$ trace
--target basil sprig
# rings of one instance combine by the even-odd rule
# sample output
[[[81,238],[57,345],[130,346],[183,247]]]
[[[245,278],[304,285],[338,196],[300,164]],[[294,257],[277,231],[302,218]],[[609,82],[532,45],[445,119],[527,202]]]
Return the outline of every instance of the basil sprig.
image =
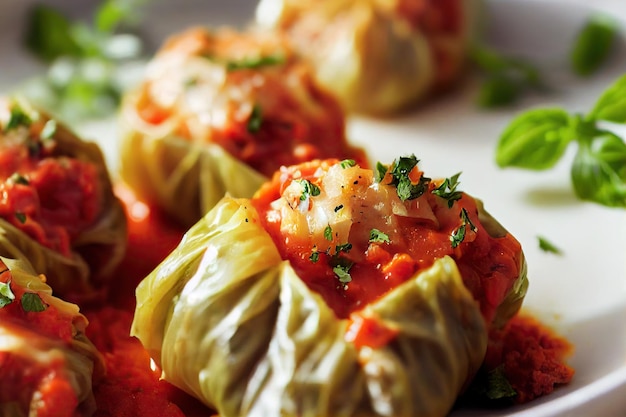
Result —
[[[577,36],[574,45],[570,54],[570,60],[572,69],[577,75],[585,77],[594,73],[607,59],[614,45],[618,29],[618,25],[616,21],[605,15],[594,15],[589,18],[580,31]]]
[[[502,133],[496,148],[496,162],[501,167],[515,167],[533,170],[544,170],[552,168],[561,158],[571,143],[576,143],[578,147],[571,170],[571,180],[574,191],[580,199],[591,201],[610,207],[626,207],[626,145],[618,135],[600,126],[600,122],[609,122],[626,124],[626,75],[624,75],[603,93],[590,113],[586,116],[579,114],[570,114],[566,110],[555,108],[530,110],[516,117]]]

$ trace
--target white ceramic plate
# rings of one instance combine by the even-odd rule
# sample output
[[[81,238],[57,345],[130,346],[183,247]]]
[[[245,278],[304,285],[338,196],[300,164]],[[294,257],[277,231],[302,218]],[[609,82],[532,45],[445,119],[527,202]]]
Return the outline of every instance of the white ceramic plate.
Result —
[[[473,81],[459,91],[401,117],[385,120],[354,118],[349,121],[349,136],[354,142],[365,146],[372,158],[387,162],[402,154],[416,153],[429,177],[448,176],[462,170],[462,190],[484,199],[487,209],[522,242],[528,260],[531,285],[525,307],[572,341],[576,350],[570,362],[577,371],[573,382],[552,394],[524,406],[492,411],[480,410],[455,410],[453,416],[626,416],[626,210],[610,209],[576,200],[569,184],[569,167],[573,156],[571,152],[551,171],[536,173],[514,170],[499,170],[494,163],[494,149],[499,133],[517,112],[532,106],[562,106],[572,111],[583,112],[589,110],[602,90],[626,70],[626,42],[621,38],[610,62],[597,74],[583,81],[572,75],[567,66],[567,54],[575,34],[590,13],[602,9],[623,20],[626,34],[626,7],[622,0],[600,0],[592,7],[575,0],[487,0],[487,11],[491,17],[487,38],[489,43],[509,54],[523,56],[538,64],[555,91],[549,95],[530,95],[515,107],[491,111],[479,110],[474,103],[478,86]],[[251,0],[222,2],[194,0],[166,0],[150,5],[146,34],[158,45],[167,35],[191,25],[243,25],[252,18],[255,2]],[[18,82],[41,71],[41,67],[20,48],[19,37],[28,2],[0,2],[0,91],[7,91]],[[108,121],[75,126],[80,133],[103,144],[113,172],[117,166],[115,135],[115,124]],[[50,2],[78,16],[89,10],[87,2],[58,0]],[[538,250],[537,235],[545,236],[563,250],[564,256],[555,256]]]

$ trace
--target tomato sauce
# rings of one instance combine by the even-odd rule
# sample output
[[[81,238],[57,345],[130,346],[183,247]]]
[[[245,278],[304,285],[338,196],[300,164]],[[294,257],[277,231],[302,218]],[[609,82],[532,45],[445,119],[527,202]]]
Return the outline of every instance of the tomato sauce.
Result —
[[[266,229],[271,235],[283,258],[289,261],[303,281],[313,290],[320,293],[339,318],[345,318],[399,285],[419,272],[431,266],[436,259],[449,255],[457,262],[467,287],[480,303],[482,313],[487,321],[491,323],[497,308],[520,274],[521,245],[509,234],[499,237],[491,237],[479,220],[476,200],[465,194],[449,208],[430,192],[440,184],[431,181],[425,197],[434,211],[438,224],[418,218],[397,216],[398,226],[401,236],[398,240],[384,243],[368,241],[369,230],[377,227],[383,229],[385,220],[379,218],[376,213],[369,216],[364,213],[362,219],[353,219],[350,232],[350,251],[340,255],[352,264],[349,270],[351,280],[343,285],[338,279],[334,266],[336,254],[319,253],[319,261],[311,261],[312,248],[308,235],[283,234],[277,212],[271,210],[271,203],[279,198],[297,174],[299,179],[303,178],[319,184],[319,169],[324,164],[319,161],[281,172],[254,197],[253,202],[261,214]],[[465,239],[455,248],[451,243],[451,236],[462,225],[460,215],[465,209],[474,228],[467,224]],[[391,204],[391,201],[370,201],[370,207],[380,204]]]
[[[98,217],[103,197],[97,169],[92,163],[54,155],[55,143],[54,138],[42,139],[43,122],[35,121],[29,126],[22,126],[14,130],[3,133],[5,137],[0,141],[0,217],[42,244],[66,256],[70,256],[72,243],[79,233],[92,224]]]

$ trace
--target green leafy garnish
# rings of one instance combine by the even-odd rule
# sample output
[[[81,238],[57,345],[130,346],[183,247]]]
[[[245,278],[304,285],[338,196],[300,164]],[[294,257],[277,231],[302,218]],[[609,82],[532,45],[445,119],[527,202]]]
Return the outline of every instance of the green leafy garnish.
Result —
[[[337,206],[334,209],[334,211],[335,213],[341,210],[344,206],[345,205],[341,204]]]
[[[620,136],[598,125],[603,121],[625,124],[626,120],[626,75],[620,78],[603,93],[591,112],[586,116],[579,114],[570,114],[566,110],[555,108],[531,110],[520,115],[513,120],[501,135],[496,150],[496,162],[501,167],[515,167],[533,170],[545,170],[555,166],[571,143],[576,143],[578,148],[571,169],[571,180],[574,191],[580,199],[590,201],[611,207],[626,207],[626,145]]]
[[[456,229],[451,233],[450,238],[452,248],[458,247],[460,243],[464,241],[466,234],[466,230],[469,225],[471,231],[477,232],[476,226],[472,223],[467,211],[464,207],[460,213],[460,217],[463,223]]]
[[[342,160],[340,163],[341,168],[345,169],[356,166],[356,161],[352,159],[344,159],[346,160]]]
[[[369,241],[369,243],[390,243],[390,240],[388,235],[381,231],[375,228],[374,228],[370,230]]]
[[[319,261],[319,256],[320,252],[318,251],[313,251],[310,256],[309,259],[311,262],[315,263]]]
[[[32,124],[32,119],[21,107],[15,104],[11,108],[10,117],[4,129],[6,133],[11,130],[16,129],[21,126],[28,127]]]
[[[444,180],[440,186],[431,191],[432,193],[448,201],[448,208],[451,208],[453,206],[454,202],[462,198],[462,192],[456,190],[459,184],[458,180],[461,174],[461,171],[451,177]]]
[[[482,373],[477,377],[471,388],[471,390],[474,394],[489,400],[510,400],[517,396],[517,393],[506,377],[501,366],[490,371]]]
[[[308,180],[304,179],[300,179],[298,180],[294,180],[302,186],[302,192],[299,198],[301,201],[305,201],[310,197],[318,196],[321,191],[319,187]]]
[[[531,90],[539,90],[544,88],[539,71],[531,64],[521,59],[505,57],[494,51],[483,47],[474,47],[471,52],[471,58],[474,63],[483,73],[485,79],[479,91],[478,102],[480,107],[491,108],[510,104],[514,102],[524,93]]]
[[[599,69],[607,59],[615,42],[618,30],[618,23],[607,15],[595,15],[590,17],[578,34],[571,52],[570,57],[571,66],[574,72],[580,76],[589,76]]]
[[[257,133],[260,129],[263,122],[262,110],[259,104],[255,104],[253,108],[247,123],[247,128],[248,132],[253,133]]]
[[[349,272],[353,264],[349,262],[343,262],[339,264],[334,266],[333,269],[334,274],[336,275],[341,283],[346,284],[352,281],[352,278]]]
[[[41,312],[45,311],[47,307],[39,295],[35,293],[25,292],[22,297],[21,302],[22,308],[27,312]]]
[[[537,236],[539,247],[539,248],[545,252],[561,255],[562,251],[555,245],[549,241],[544,237],[540,236]]]
[[[251,58],[247,58],[237,61],[230,61],[226,62],[226,67],[227,71],[234,71],[246,69],[257,69],[269,66],[272,66],[284,64],[287,61],[283,55],[276,54],[272,55]]]
[[[392,180],[390,184],[396,187],[398,197],[403,201],[416,199],[422,195],[427,189],[430,179],[423,176],[421,176],[417,184],[414,184],[411,180],[409,174],[417,165],[419,161],[414,155],[407,157],[401,157],[393,162],[391,172]]]
[[[30,184],[28,180],[22,175],[16,172],[17,173],[12,174],[10,178],[9,179],[11,182],[15,184],[28,185]]]
[[[381,162],[377,162],[376,167],[375,174],[375,178],[376,182],[380,183],[382,181],[386,174],[388,170],[389,169],[387,165],[382,164]]]
[[[7,283],[1,282],[0,283],[0,308],[4,307],[9,304],[15,300],[15,296],[10,287],[10,279]],[[2,271],[6,273],[7,270]]]
[[[25,223],[27,218],[25,214],[20,212],[15,212],[15,216],[20,223],[23,224]]]
[[[352,248],[352,244],[350,243],[346,243],[344,244],[336,245],[335,249],[337,254],[338,254],[341,252],[345,252],[345,253],[349,252]]]
[[[120,101],[122,93],[131,86],[134,81],[128,75],[128,67],[122,68],[123,64],[131,63],[141,55],[143,41],[127,30],[122,34],[120,28],[126,29],[138,22],[140,7],[146,0],[106,0],[101,2],[93,14],[91,22],[73,21],[58,10],[48,5],[38,4],[31,9],[26,28],[24,42],[29,51],[36,57],[50,66],[45,76],[32,80],[23,86],[21,93],[39,105],[70,120],[79,120],[86,117],[97,117],[109,115],[115,110]]]
[[[328,241],[332,241],[333,239],[333,233],[332,229],[330,225],[327,225],[324,230],[324,238]]]

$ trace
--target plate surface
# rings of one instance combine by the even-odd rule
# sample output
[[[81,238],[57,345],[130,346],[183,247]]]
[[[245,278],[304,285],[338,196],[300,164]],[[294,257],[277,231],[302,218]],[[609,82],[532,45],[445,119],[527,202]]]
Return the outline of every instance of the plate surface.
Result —
[[[372,159],[387,162],[398,156],[413,153],[422,160],[421,167],[430,177],[445,177],[461,171],[462,190],[481,198],[490,212],[521,241],[528,261],[530,285],[525,307],[575,344],[575,353],[570,362],[577,369],[573,382],[550,395],[524,406],[492,411],[476,410],[456,410],[452,416],[626,416],[626,210],[605,208],[576,200],[570,187],[569,168],[573,157],[572,148],[554,170],[539,173],[498,169],[494,162],[494,148],[500,132],[516,113],[530,107],[560,106],[574,112],[586,112],[605,88],[626,71],[626,42],[622,34],[609,63],[598,74],[582,80],[572,75],[567,66],[567,54],[577,31],[588,16],[598,10],[609,11],[620,20],[626,35],[626,8],[621,0],[596,1],[593,6],[575,0],[487,0],[485,4],[489,19],[486,35],[487,42],[507,54],[525,57],[538,66],[554,90],[548,94],[528,96],[514,107],[489,111],[476,108],[477,81],[471,79],[458,91],[396,118],[384,120],[355,116],[349,120],[349,136],[352,141],[365,147]],[[192,25],[243,25],[252,19],[255,2],[251,0],[220,2],[196,0],[165,0],[149,5],[145,34],[158,46],[167,35]],[[7,92],[24,79],[41,72],[43,68],[21,49],[19,40],[27,7],[32,1],[0,2],[0,91]],[[74,126],[85,137],[103,144],[113,174],[117,167],[115,122],[110,120]],[[58,0],[46,2],[79,17],[90,11],[88,2]],[[537,235],[545,237],[563,250],[563,256],[548,254],[538,248]],[[626,138],[626,129],[619,130]]]

